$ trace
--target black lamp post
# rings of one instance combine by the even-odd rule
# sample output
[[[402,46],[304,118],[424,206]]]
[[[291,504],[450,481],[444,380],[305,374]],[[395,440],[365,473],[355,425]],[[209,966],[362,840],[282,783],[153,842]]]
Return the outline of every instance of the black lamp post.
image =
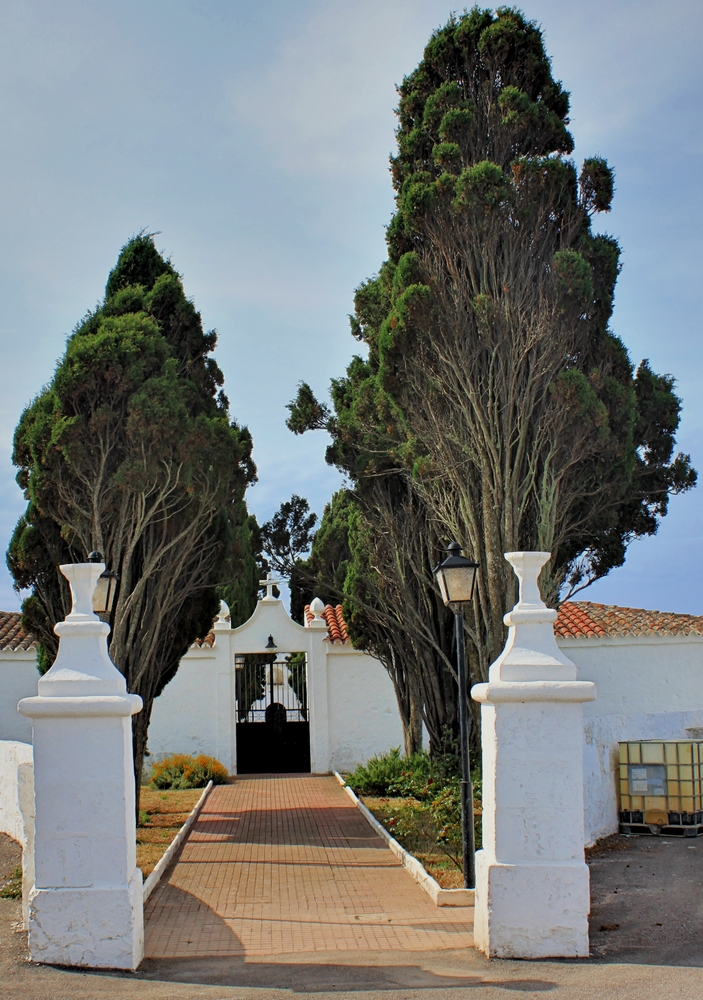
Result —
[[[470,769],[466,671],[463,606],[472,601],[476,574],[479,564],[460,555],[462,550],[456,541],[448,545],[448,558],[435,568],[434,572],[444,602],[455,614],[459,716],[462,773],[461,788],[462,843],[464,887],[475,888],[475,863],[473,797]]]
[[[93,611],[99,615],[104,614],[111,616],[117,590],[118,576],[113,572],[106,568],[98,579],[92,600]],[[98,551],[92,551],[87,558],[90,563],[101,563],[103,557]]]

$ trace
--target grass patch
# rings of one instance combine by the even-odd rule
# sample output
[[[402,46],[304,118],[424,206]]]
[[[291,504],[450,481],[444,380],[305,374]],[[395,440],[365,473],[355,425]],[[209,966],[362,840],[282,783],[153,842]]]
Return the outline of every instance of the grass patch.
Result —
[[[185,821],[202,794],[202,789],[174,790],[161,790],[141,787],[139,825],[137,829],[137,864],[146,879],[163,855]]]
[[[416,857],[442,888],[463,888],[463,875],[461,867],[461,844],[453,839],[443,844],[430,801],[421,801],[415,798],[362,796],[362,801],[389,833],[411,854]],[[481,846],[481,801],[474,801],[476,848]]]
[[[17,866],[14,870],[9,880],[5,882],[0,889],[0,898],[13,899],[20,899],[22,895],[22,866]]]

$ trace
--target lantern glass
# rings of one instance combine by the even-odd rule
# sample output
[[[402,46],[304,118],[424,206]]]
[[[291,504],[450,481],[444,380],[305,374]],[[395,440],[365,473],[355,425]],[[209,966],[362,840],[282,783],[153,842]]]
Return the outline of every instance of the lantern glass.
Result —
[[[105,570],[98,579],[92,601],[93,611],[98,614],[111,614],[112,612],[116,593],[116,575],[109,570]]]
[[[452,567],[439,570],[437,574],[437,578],[442,596],[445,604],[466,603],[472,602],[476,570],[476,567]]]
[[[472,602],[478,563],[461,556],[461,547],[455,542],[448,547],[449,557],[435,569],[435,576],[445,605],[449,606],[466,604]]]

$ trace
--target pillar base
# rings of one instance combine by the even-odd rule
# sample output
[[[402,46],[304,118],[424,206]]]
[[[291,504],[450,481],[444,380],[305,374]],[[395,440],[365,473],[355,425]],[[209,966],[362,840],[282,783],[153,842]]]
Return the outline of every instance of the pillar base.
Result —
[[[584,862],[504,864],[488,858],[484,850],[476,853],[476,880],[474,934],[475,947],[490,957],[510,959],[585,958],[589,956],[588,915],[590,907],[588,866]]]
[[[128,885],[108,888],[33,888],[30,893],[29,945],[32,961],[49,964],[136,970],[143,957],[144,945],[142,873],[136,868]]]

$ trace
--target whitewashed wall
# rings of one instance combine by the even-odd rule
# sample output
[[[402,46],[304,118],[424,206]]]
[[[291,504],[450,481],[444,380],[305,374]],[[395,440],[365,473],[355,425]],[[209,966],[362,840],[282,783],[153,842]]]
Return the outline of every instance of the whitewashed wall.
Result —
[[[231,747],[218,741],[217,721],[218,713],[217,662],[223,652],[228,660],[225,644],[221,641],[216,648],[192,648],[182,660],[177,673],[154,703],[149,730],[148,747],[153,759],[157,760],[174,753],[205,754],[216,757],[231,771],[232,767]]]
[[[33,745],[24,742],[0,740],[0,832],[7,834],[22,846],[23,888],[23,916],[25,928],[29,925],[28,893],[34,882],[34,800]]]
[[[346,645],[326,641],[326,628],[301,627],[290,619],[279,600],[263,599],[249,622],[233,630],[223,622],[216,623],[214,647],[191,648],[181,662],[178,672],[154,703],[149,733],[149,751],[155,761],[171,753],[205,753],[217,757],[232,773],[236,773],[236,723],[234,677],[236,652],[263,652],[270,633],[275,635],[278,647],[289,652],[304,651],[307,655],[312,769],[319,772],[352,770],[359,764],[404,742],[393,684],[379,661]]]
[[[578,667],[578,679],[596,682],[598,700],[584,704],[584,813],[586,844],[591,843],[618,830],[618,805],[616,775],[618,742],[639,739],[686,739],[688,728],[703,726],[703,636],[663,636],[655,635],[605,638],[558,638],[558,645]]]
[[[32,721],[20,715],[17,711],[17,704],[22,698],[36,696],[39,677],[35,650],[1,650],[0,655],[0,739],[32,743]]]
[[[327,652],[330,743],[330,767],[340,772],[350,772],[374,755],[385,752],[393,747],[403,746],[403,733],[394,690],[390,677],[378,660],[347,645],[330,644]]]

